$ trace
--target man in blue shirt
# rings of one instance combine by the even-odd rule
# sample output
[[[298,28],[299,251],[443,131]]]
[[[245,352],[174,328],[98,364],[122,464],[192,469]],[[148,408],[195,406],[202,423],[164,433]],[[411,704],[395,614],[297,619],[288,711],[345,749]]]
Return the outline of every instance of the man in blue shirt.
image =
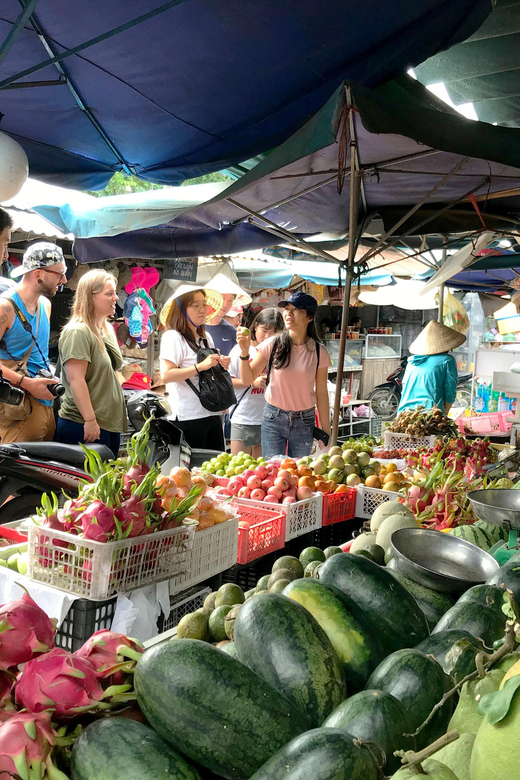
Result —
[[[397,412],[422,406],[429,410],[435,406],[447,414],[455,400],[458,377],[456,360],[449,352],[464,343],[467,339],[464,335],[435,321],[430,321],[408,349],[412,355],[408,362],[403,379],[402,398]]]
[[[0,435],[2,443],[21,441],[48,441],[53,439],[55,425],[53,407],[54,396],[48,389],[49,385],[55,384],[57,380],[36,376],[40,370],[48,368],[48,357],[51,303],[48,299],[54,297],[59,286],[66,283],[66,263],[61,248],[48,242],[37,242],[29,247],[24,254],[22,264],[11,273],[14,278],[21,278],[18,284],[10,289],[0,297],[0,367],[6,380],[25,391],[25,399],[20,406],[14,407],[7,404],[0,404]],[[17,308],[31,331],[24,329],[24,324],[17,313]]]
[[[232,294],[222,294],[223,301],[222,308],[214,318],[205,326],[206,332],[210,334],[213,340],[215,347],[218,348],[223,355],[227,356],[236,343],[236,329],[223,318],[232,308],[235,296]]]

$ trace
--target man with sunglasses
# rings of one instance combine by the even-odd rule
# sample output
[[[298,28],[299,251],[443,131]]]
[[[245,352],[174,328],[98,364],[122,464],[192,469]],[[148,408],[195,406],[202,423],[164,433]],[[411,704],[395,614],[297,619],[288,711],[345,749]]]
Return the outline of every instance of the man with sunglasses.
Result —
[[[0,298],[0,367],[5,379],[26,392],[25,402],[19,408],[0,403],[0,436],[2,443],[21,441],[52,441],[55,428],[53,409],[54,395],[48,390],[48,385],[56,384],[57,380],[37,376],[38,372],[48,368],[48,358],[51,304],[49,298],[54,297],[59,287],[66,282],[66,263],[61,248],[49,242],[37,242],[29,247],[24,254],[22,264],[11,272],[12,278],[20,278],[18,284],[4,293]]]

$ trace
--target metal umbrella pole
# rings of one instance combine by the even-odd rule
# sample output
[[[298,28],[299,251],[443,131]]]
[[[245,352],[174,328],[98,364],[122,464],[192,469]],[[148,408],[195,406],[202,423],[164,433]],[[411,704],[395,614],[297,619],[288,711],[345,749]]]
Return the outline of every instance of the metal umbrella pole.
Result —
[[[341,327],[336,384],[332,428],[332,444],[337,443],[339,421],[343,368],[348,320],[351,285],[354,261],[356,251],[357,223],[361,178],[361,172],[355,170],[356,149],[355,141],[351,141],[351,166],[350,189],[349,220],[349,235],[348,256]]]
[[[443,282],[439,287],[439,302],[438,319],[439,323],[443,324],[443,312],[445,289],[445,285]],[[447,249],[446,238],[443,245],[442,254],[442,258],[441,267],[444,265],[447,259]]]

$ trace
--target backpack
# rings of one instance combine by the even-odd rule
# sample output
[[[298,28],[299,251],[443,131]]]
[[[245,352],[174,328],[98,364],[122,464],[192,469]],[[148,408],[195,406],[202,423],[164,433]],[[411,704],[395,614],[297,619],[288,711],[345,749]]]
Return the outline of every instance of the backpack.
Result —
[[[184,380],[198,397],[202,406],[209,411],[214,412],[222,412],[238,402],[237,401],[232,383],[231,375],[219,363],[211,368],[199,372],[199,389],[188,379]],[[209,347],[207,340],[203,339],[204,346],[195,350],[194,346],[189,342],[191,348],[197,352],[197,363],[201,362],[211,354],[218,353],[218,350]]]

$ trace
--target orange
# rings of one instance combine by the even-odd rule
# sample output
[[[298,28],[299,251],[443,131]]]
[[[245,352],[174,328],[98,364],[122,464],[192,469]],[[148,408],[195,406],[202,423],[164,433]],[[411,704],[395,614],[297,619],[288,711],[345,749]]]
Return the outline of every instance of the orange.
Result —
[[[331,493],[335,491],[338,486],[338,484],[333,480],[327,480],[327,484],[329,485]]]
[[[384,477],[383,482],[384,484],[397,482],[400,481],[396,473],[389,473]]]
[[[201,512],[198,519],[197,531],[205,528],[212,527],[215,523],[214,519],[206,512]]]
[[[176,490],[176,485],[172,478],[168,476],[160,474],[156,480],[156,485],[157,489],[162,489],[160,488],[168,489],[169,486],[174,486]]]
[[[375,488],[381,488],[381,482],[378,476],[374,475],[370,475],[372,476],[367,477],[365,481],[365,485],[368,487]]]
[[[299,477],[311,477],[313,474],[312,470],[306,466],[302,464],[297,466],[297,473]]]
[[[301,476],[298,481],[298,487],[304,487],[302,486],[308,487],[312,490],[316,489],[315,488],[315,483],[314,479],[309,476]]]
[[[397,472],[397,465],[394,463],[389,463],[387,464],[386,465],[386,469],[387,473]]]
[[[321,492],[327,494],[330,492],[330,488],[326,481],[322,480],[317,480],[315,484],[315,490],[319,492]]]
[[[214,500],[209,496],[202,496],[197,505],[197,507],[201,512],[206,511],[204,512],[209,512],[214,506]]]
[[[208,488],[208,486],[204,479],[200,476],[194,476],[193,475],[192,480],[193,485],[197,485],[202,487],[202,491],[201,496],[204,496]]]
[[[339,484],[334,492],[337,493],[347,492],[350,488],[345,484]]]
[[[187,468],[183,467],[174,467],[170,472],[170,476],[174,481],[178,487],[186,487],[191,486],[191,473]]]
[[[292,469],[296,470],[297,469],[297,465],[295,461],[294,460],[289,458],[286,458],[281,461],[280,468],[283,469]]]
[[[222,509],[217,507],[213,507],[208,513],[209,517],[212,519],[215,524],[218,524],[224,522],[228,519],[226,512]]]
[[[386,482],[383,486],[383,490],[394,492],[398,492],[400,488],[400,487],[397,483],[393,482]]]

